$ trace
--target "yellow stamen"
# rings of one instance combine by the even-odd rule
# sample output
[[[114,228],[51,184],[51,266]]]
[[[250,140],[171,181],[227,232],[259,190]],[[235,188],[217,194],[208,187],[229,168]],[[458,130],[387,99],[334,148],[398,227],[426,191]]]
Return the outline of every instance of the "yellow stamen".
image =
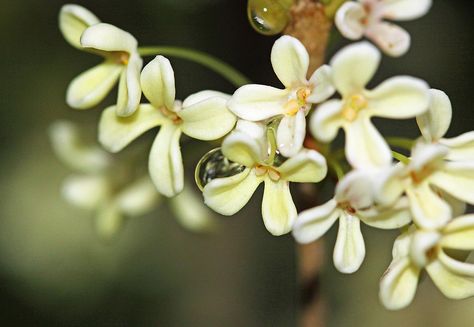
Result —
[[[280,180],[281,176],[279,172],[272,167],[268,166],[261,165],[257,165],[255,168],[255,174],[260,177],[266,174],[268,174],[269,178],[273,180],[273,181],[277,181]]]
[[[295,99],[291,99],[285,104],[284,109],[286,114],[292,116],[294,116],[298,111],[300,107],[297,100]]]
[[[342,114],[344,118],[351,122],[355,120],[359,112],[360,111],[368,107],[368,101],[363,95],[357,94],[348,98],[345,103],[343,109]]]

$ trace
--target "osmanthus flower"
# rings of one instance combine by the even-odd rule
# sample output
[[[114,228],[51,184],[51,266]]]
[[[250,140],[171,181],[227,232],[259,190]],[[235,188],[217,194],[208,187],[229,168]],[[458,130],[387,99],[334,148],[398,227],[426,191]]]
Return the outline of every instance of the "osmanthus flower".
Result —
[[[127,219],[143,216],[158,207],[162,201],[161,197],[148,176],[135,176],[111,158],[110,154],[95,145],[84,143],[78,127],[72,123],[65,121],[58,121],[53,124],[49,131],[54,152],[60,160],[75,172],[64,180],[61,191],[63,197],[73,206],[95,212],[96,218],[95,224],[98,235],[105,240],[109,240],[113,238],[119,233]],[[189,186],[178,196],[168,201],[172,212],[178,221],[186,228],[193,231],[206,231],[214,226],[214,221],[211,213],[198,198]]]
[[[183,102],[175,101],[175,86],[174,73],[169,60],[162,56],[158,56],[143,68],[141,75],[141,86],[145,96],[151,104],[139,104],[137,111],[130,117],[120,117],[115,114],[116,106],[112,106],[104,110],[99,123],[99,141],[107,149],[112,152],[118,152],[143,133],[157,126],[162,126],[152,146],[149,158],[149,173],[156,187],[160,193],[168,197],[175,196],[183,190],[183,166],[179,140],[182,133],[192,138],[203,140],[214,140],[222,137],[232,130],[237,119],[227,108],[226,104],[230,96],[216,91],[202,91],[189,96]]]
[[[354,40],[360,39],[364,36],[371,40],[388,55],[396,57],[405,54],[408,50],[410,46],[410,34],[399,26],[386,21],[385,19],[396,21],[404,21],[418,18],[426,14],[431,6],[432,0],[360,0],[345,2],[337,11],[335,19],[335,24],[342,35],[349,39]]]
[[[373,180],[375,176],[372,171],[354,170],[343,178],[337,185],[334,198],[322,205],[304,211],[299,214],[293,229],[293,235],[299,243],[310,243],[322,237],[336,221],[339,221],[339,228],[333,254],[334,266],[343,273],[352,273],[358,270],[365,257],[365,245],[360,226],[360,221],[370,226],[383,229],[393,229],[401,227],[409,223],[411,218],[406,199],[402,198],[394,205],[386,208],[375,205],[374,200],[374,187]]]
[[[335,99],[327,101],[318,106],[310,121],[310,127],[314,136],[322,142],[330,142],[336,137],[339,129],[345,129],[345,151],[347,159],[351,165],[357,168],[382,167],[389,165],[392,160],[390,149],[384,139],[371,122],[371,117],[379,117],[395,119],[404,119],[414,117],[426,112],[430,101],[428,85],[423,81],[414,77],[402,76],[394,77],[385,81],[373,90],[366,90],[366,85],[374,75],[379,65],[381,54],[374,46],[367,42],[360,42],[346,47],[339,51],[332,59],[330,63],[332,70],[332,79],[336,89],[342,96],[341,100]]]
[[[301,149],[296,155],[281,163],[281,157],[276,156],[266,137],[266,128],[264,124],[240,120],[237,124],[236,130],[226,137],[222,145],[222,153],[228,160],[242,165],[242,171],[229,177],[214,178],[203,187],[204,202],[211,208],[222,215],[232,215],[238,212],[249,200],[259,185],[264,182],[264,192],[262,204],[262,217],[267,230],[274,235],[282,235],[290,231],[297,216],[297,211],[292,199],[289,186],[289,182],[306,183],[317,183],[327,175],[327,168],[325,158],[314,150]]]
[[[443,227],[453,218],[452,209],[444,193],[470,204],[474,204],[474,161],[461,161],[457,162],[446,160],[450,150],[443,145],[439,144],[427,144],[419,141],[414,147],[408,164],[400,163],[388,169],[379,176],[377,190],[377,199],[381,204],[389,205],[395,202],[402,194],[406,194],[409,200],[414,223],[418,226],[425,229],[435,229]]]
[[[85,8],[78,5],[69,4],[62,7],[59,16],[59,26],[64,37],[71,45],[79,49],[100,55],[105,59],[102,63],[82,73],[71,82],[67,91],[66,101],[72,107],[78,109],[87,109],[93,107],[103,100],[119,80],[119,89],[116,110],[119,116],[129,116],[136,110],[140,100],[141,92],[139,78],[143,62],[137,51],[137,41],[131,34],[110,24],[102,23],[95,15]]]
[[[274,118],[281,118],[277,131],[277,139],[278,149],[283,156],[290,157],[301,151],[306,131],[306,116],[310,110],[312,104],[319,103],[327,99],[335,92],[331,82],[331,69],[325,65],[316,70],[307,81],[309,61],[309,56],[303,44],[295,38],[288,36],[282,36],[275,42],[271,52],[271,63],[278,78],[286,89],[280,89],[269,86],[254,84],[245,85],[239,88],[233,95],[229,103],[230,110],[242,119],[250,121],[264,121]]]
[[[474,214],[457,217],[440,230],[418,230],[413,226],[407,231],[398,237],[393,248],[393,260],[381,279],[379,296],[384,306],[392,310],[402,309],[411,303],[415,295],[421,271],[425,269],[430,277],[441,292],[447,297],[453,299],[463,299],[474,295],[474,265],[454,258],[448,254],[453,250],[462,251],[474,251]]]
[[[448,152],[446,156],[446,160],[457,161],[474,161],[474,131],[468,132],[453,138],[444,138],[445,135],[450,125],[452,116],[452,107],[449,97],[442,91],[434,89],[430,89],[431,99],[431,103],[427,112],[417,118],[418,125],[425,141],[431,143],[437,143],[443,145],[448,148]]]

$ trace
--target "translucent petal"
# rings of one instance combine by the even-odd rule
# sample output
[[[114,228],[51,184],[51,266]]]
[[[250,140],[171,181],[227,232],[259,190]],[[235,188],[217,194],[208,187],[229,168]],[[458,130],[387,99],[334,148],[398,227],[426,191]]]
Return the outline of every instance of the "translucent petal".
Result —
[[[474,277],[466,276],[457,274],[452,271],[446,266],[438,260],[435,260],[425,268],[433,281],[442,293],[447,297],[451,299],[463,299],[469,297],[474,296]]]
[[[277,40],[274,44],[271,53],[271,60],[273,68],[277,76],[284,86],[287,88],[298,85],[307,83],[306,76],[309,64],[309,56],[303,44],[297,39],[288,35],[284,35]]]
[[[94,25],[100,23],[100,20],[91,12],[85,8],[81,6],[73,4],[67,4],[62,6],[59,15],[59,26],[60,30],[67,42],[68,42],[73,46],[77,48],[82,48],[80,42],[80,38],[82,34],[89,26]]]
[[[365,32],[366,28],[362,21],[367,18],[366,12],[361,3],[350,1],[344,3],[337,11],[335,18],[335,22],[336,26],[342,35],[347,38],[352,40],[356,40],[362,38]]]
[[[408,32],[399,26],[388,22],[380,22],[375,24],[366,30],[366,36],[370,39],[386,54],[393,57],[399,57],[405,54],[409,50],[411,42],[411,38]]]
[[[382,0],[381,7],[383,10],[383,14],[385,18],[392,20],[399,20],[399,21],[416,19],[426,14],[430,9],[432,4],[432,0],[415,0],[417,1],[409,0]]]
[[[64,180],[61,191],[63,198],[70,203],[75,206],[86,209],[96,209],[110,196],[111,188],[107,179],[101,175],[71,175]]]
[[[145,176],[128,185],[118,193],[114,200],[117,206],[122,213],[128,216],[133,217],[141,216],[151,211],[159,205],[161,198],[160,194],[157,191],[149,176]]]
[[[266,229],[273,235],[277,236],[285,234],[291,231],[294,222],[297,216],[297,211],[292,199],[289,187],[289,182],[283,179],[274,182],[270,177],[266,176],[265,179],[265,185],[262,206],[262,216]]]
[[[429,177],[429,182],[453,196],[470,204],[474,204],[474,163],[470,162],[447,162],[442,169],[436,172]]]
[[[87,28],[82,34],[80,42],[83,47],[96,49],[110,52],[123,51],[131,53],[136,51],[137,45],[137,41],[131,34],[110,24],[104,23],[100,23]]]
[[[174,111],[175,91],[175,83],[174,72],[169,60],[162,56],[157,56],[144,67],[140,77],[141,87],[145,96],[155,108],[160,108],[164,106],[169,110]]]
[[[338,100],[330,100],[317,107],[316,112],[311,116],[310,125],[311,132],[316,138],[322,142],[330,142],[336,137],[339,130],[343,125],[345,123],[345,119],[342,117],[341,113],[343,109],[342,101]]]
[[[306,134],[306,120],[305,116],[304,111],[298,110],[297,114],[294,116],[285,115],[278,126],[277,133],[277,139],[278,149],[283,156],[288,157],[293,156],[300,151],[303,146],[304,139]]]
[[[282,178],[291,182],[310,183],[315,183],[320,181],[327,175],[327,167],[325,158],[321,154],[316,151],[304,149],[287,160],[280,166],[276,169],[280,172]]]
[[[427,112],[417,117],[416,121],[425,140],[429,142],[436,141],[443,137],[447,131],[451,122],[452,114],[452,107],[448,96],[442,91],[434,89],[430,89],[430,104]]]
[[[117,115],[124,117],[130,116],[136,111],[139,105],[141,97],[140,74],[143,62],[141,58],[135,54],[130,55],[129,63],[123,71],[119,83],[119,87],[116,111]]]
[[[360,228],[360,220],[355,216],[349,215],[344,212],[339,219],[339,225],[337,237],[333,255],[334,265],[341,273],[352,273],[358,270],[362,263],[365,257],[365,246],[363,237]]]
[[[316,70],[311,77],[309,82],[312,87],[311,94],[307,97],[306,101],[310,103],[319,103],[324,101],[330,97],[335,93],[335,89],[333,85],[332,75],[332,71],[331,67],[327,65],[323,65]]]

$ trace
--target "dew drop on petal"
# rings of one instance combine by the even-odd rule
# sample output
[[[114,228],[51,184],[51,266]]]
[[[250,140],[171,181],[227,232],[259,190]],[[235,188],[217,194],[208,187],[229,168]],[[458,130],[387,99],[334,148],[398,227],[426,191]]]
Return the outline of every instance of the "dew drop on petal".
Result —
[[[293,0],[248,0],[247,12],[250,25],[258,32],[265,35],[274,35],[282,32],[288,23],[289,19],[289,8]]]

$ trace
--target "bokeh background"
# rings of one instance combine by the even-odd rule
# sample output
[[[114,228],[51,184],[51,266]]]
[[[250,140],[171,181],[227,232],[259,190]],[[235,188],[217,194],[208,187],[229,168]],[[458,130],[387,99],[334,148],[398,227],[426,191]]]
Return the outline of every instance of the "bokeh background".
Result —
[[[217,217],[219,228],[215,233],[200,235],[187,232],[174,220],[166,206],[146,216],[130,220],[114,243],[103,244],[94,233],[93,215],[68,205],[59,196],[61,181],[71,172],[57,160],[51,151],[46,129],[55,119],[66,118],[82,124],[91,137],[95,136],[100,109],[78,112],[68,108],[64,101],[67,84],[74,76],[98,62],[98,58],[70,47],[63,39],[57,27],[57,14],[64,1],[48,0],[0,1],[1,76],[0,81],[0,182],[0,326],[295,326],[297,305],[294,242],[290,236],[272,238],[265,230],[259,214],[261,189],[246,208],[234,217]],[[93,0],[76,2],[92,10],[102,20],[119,26],[135,35],[142,45],[171,45],[189,47],[208,52],[235,66],[255,82],[278,85],[269,62],[270,49],[275,37],[265,37],[254,32],[246,20],[246,1],[228,0]],[[445,299],[427,278],[421,283],[414,304],[399,312],[388,312],[377,302],[378,280],[390,261],[391,246],[396,233],[365,229],[367,256],[361,270],[350,276],[341,275],[332,267],[331,253],[335,238],[335,228],[325,238],[327,253],[321,279],[321,289],[327,311],[328,326],[471,326],[474,319],[474,299],[455,302]],[[434,0],[434,6],[428,15],[419,20],[402,24],[411,32],[413,44],[410,53],[399,59],[384,58],[382,68],[377,75],[373,85],[392,75],[407,74],[426,79],[432,86],[446,91],[453,102],[454,114],[450,137],[474,128],[473,91],[473,7],[471,1]],[[235,89],[219,76],[195,64],[171,58],[176,74],[178,98],[183,98],[193,92],[209,88],[231,93]],[[391,122],[377,120],[377,124],[390,135],[417,136],[415,121]],[[192,179],[192,167],[208,148],[184,145],[184,156],[189,169],[187,176]],[[331,46],[331,54],[344,43],[340,39]],[[114,93],[105,103],[113,103]]]

